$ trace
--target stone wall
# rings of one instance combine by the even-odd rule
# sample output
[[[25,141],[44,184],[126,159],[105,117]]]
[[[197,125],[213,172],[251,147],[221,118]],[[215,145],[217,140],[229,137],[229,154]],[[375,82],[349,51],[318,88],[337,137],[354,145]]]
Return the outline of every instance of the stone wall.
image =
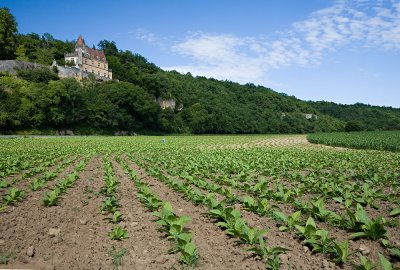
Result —
[[[11,74],[16,74],[17,69],[29,70],[43,68],[51,68],[51,67],[44,65],[28,62],[16,60],[0,60],[0,72],[7,72]],[[89,77],[91,73],[83,71],[75,67],[65,67],[56,65],[53,62],[53,66],[56,66],[58,70],[58,76],[61,78],[74,78],[78,80],[81,80]],[[96,80],[107,81],[111,79],[96,74],[93,74]]]
[[[39,64],[28,62],[16,60],[1,60],[0,63],[0,72],[7,72],[11,74],[16,74],[16,70],[18,69],[29,70],[40,68],[44,68],[47,67],[47,66]]]
[[[88,72],[82,71],[81,69],[74,67],[66,67],[55,65],[55,63],[53,63],[53,67],[54,65],[56,66],[58,70],[58,74],[60,78],[67,78],[72,77],[78,80],[80,80],[88,78],[90,75],[90,74],[94,75],[94,76],[96,80],[107,81],[112,79],[103,76],[99,76],[99,75]]]

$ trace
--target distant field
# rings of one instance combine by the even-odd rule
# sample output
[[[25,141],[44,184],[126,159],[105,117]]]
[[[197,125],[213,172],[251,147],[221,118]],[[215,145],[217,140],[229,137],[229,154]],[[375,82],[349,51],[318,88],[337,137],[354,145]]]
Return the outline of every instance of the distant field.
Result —
[[[138,136],[132,137],[85,137],[0,139],[0,268],[47,269],[250,269],[335,269],[339,270],[366,269],[371,264],[377,269],[393,269],[400,266],[400,227],[399,223],[400,205],[400,152],[342,149],[309,143],[304,135],[255,135],[251,136],[177,136],[157,137]]]
[[[369,132],[352,132],[348,133],[344,132],[338,133],[327,133],[311,134],[307,136],[308,141],[312,143],[321,144],[359,149],[385,150],[392,151],[400,151],[400,131],[373,131]]]

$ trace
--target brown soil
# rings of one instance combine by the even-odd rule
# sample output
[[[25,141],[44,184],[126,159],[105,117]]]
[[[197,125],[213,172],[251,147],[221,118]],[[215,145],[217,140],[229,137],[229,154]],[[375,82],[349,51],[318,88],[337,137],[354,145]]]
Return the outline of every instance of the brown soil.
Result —
[[[34,175],[30,177],[26,178],[21,181],[18,181],[10,187],[4,189],[2,193],[0,193],[1,198],[2,197],[6,195],[8,189],[12,187],[15,187],[19,189],[24,191],[26,194],[26,196],[29,196],[28,193],[32,192],[30,188],[30,183],[35,179],[39,178],[44,175],[44,173],[51,171],[52,171],[62,162],[56,162],[55,164],[47,168],[45,172]],[[82,158],[77,158],[68,165],[67,164],[66,168],[71,167],[75,167],[75,166],[81,159]],[[44,188],[50,184],[48,183],[52,183],[52,181],[48,181],[45,185]]]
[[[189,228],[193,235],[193,241],[197,247],[200,258],[196,269],[265,269],[264,263],[257,259],[250,256],[251,254],[245,251],[246,247],[235,243],[235,239],[229,237],[210,220],[203,215],[207,213],[207,209],[199,206],[195,206],[180,196],[182,195],[173,191],[164,184],[147,175],[143,169],[134,164],[130,163],[131,167],[138,172],[138,174],[142,181],[149,184],[154,192],[160,199],[171,202],[177,215],[185,215],[189,216],[193,219],[189,224]]]
[[[80,178],[73,187],[69,189],[57,206],[49,207],[42,206],[42,198],[45,191],[35,192],[30,193],[27,199],[21,203],[1,214],[0,227],[2,231],[2,239],[5,243],[0,249],[0,253],[9,250],[14,251],[15,257],[6,267],[11,268],[20,267],[38,269],[78,269],[83,265],[92,265],[96,268],[106,252],[106,245],[104,236],[107,232],[101,218],[98,213],[100,199],[94,198],[90,199],[88,204],[84,208],[82,201],[85,197],[84,190],[86,186],[95,186],[101,171],[98,159],[92,158],[84,171],[80,173]],[[64,172],[59,175],[55,181],[61,179],[74,170],[74,166],[69,166]],[[31,246],[35,247],[35,253],[32,258],[26,255],[27,249]],[[60,233],[56,236],[49,235],[49,229],[60,229]],[[80,220],[87,222],[84,226]],[[103,251],[96,254],[97,250]],[[111,264],[107,263],[104,267]]]
[[[250,226],[255,226],[261,229],[268,228],[269,232],[266,236],[268,243],[273,246],[278,246],[288,248],[292,251],[280,256],[282,257],[282,263],[290,263],[293,265],[298,265],[303,267],[303,269],[308,269],[309,265],[316,266],[311,269],[318,269],[327,264],[326,258],[320,254],[311,254],[307,248],[299,241],[295,240],[295,235],[284,232],[280,232],[276,222],[269,218],[261,217],[249,211],[243,210],[241,212],[243,216],[248,222]],[[360,247],[366,247],[369,253],[364,255],[368,258],[378,262],[378,252],[384,254],[389,255],[385,249],[378,242],[365,239],[349,240],[349,249],[351,252],[349,259],[357,263],[360,252]],[[318,228],[330,231],[330,237],[336,239],[340,242],[348,241],[351,233],[339,228],[334,227],[322,222],[315,220]],[[375,218],[385,213],[386,219],[392,206],[390,203],[383,201],[376,202],[380,209],[375,209],[368,206],[365,209],[370,218]],[[296,211],[291,204],[271,200],[269,205],[277,205],[285,215],[289,215]],[[397,246],[400,244],[400,234],[398,228],[388,228],[388,239]],[[345,213],[339,208],[340,203],[330,202],[325,207],[339,214]],[[231,192],[237,196],[249,195],[248,193],[233,188]],[[339,267],[329,262],[330,267],[334,269]],[[301,200],[306,200],[311,195],[304,195]],[[351,269],[351,266],[345,266],[341,269]],[[213,182],[209,178],[204,181]],[[236,208],[241,209],[240,205],[236,205]],[[222,195],[219,199],[225,199]],[[164,175],[169,176],[165,171]],[[202,188],[198,190],[204,191]]]
[[[37,178],[44,174],[47,171],[54,169],[57,165],[61,163],[61,159],[54,158],[53,165],[48,166],[45,171],[40,173],[36,173],[33,175],[29,177],[23,178],[25,173],[29,172],[33,169],[32,168],[24,170],[15,174],[5,177],[6,181],[11,184],[11,186],[0,190],[0,196],[2,196],[6,194],[8,189],[11,187],[15,187],[20,188],[21,184],[22,186],[26,185],[26,183],[35,178]],[[35,167],[39,166],[39,164],[37,164]]]
[[[0,214],[0,228],[2,232],[0,239],[0,255],[12,251],[12,257],[9,263],[1,268],[60,269],[113,269],[112,258],[109,254],[114,244],[116,251],[127,250],[123,260],[123,269],[171,269],[171,267],[180,267],[178,254],[168,255],[168,250],[172,244],[160,233],[154,219],[139,202],[134,195],[136,191],[133,184],[123,173],[119,166],[114,164],[120,184],[116,196],[122,206],[120,210],[124,217],[124,221],[120,225],[127,230],[129,238],[122,241],[111,241],[107,235],[113,225],[105,219],[106,215],[100,214],[100,207],[103,197],[94,195],[104,185],[103,177],[102,158],[94,157],[80,174],[80,178],[73,187],[69,189],[57,206],[45,207],[40,204],[44,192],[32,192],[26,200]],[[60,229],[59,235],[53,237],[48,234],[51,228]],[[27,250],[31,245],[36,249],[33,257],[27,256]],[[59,176],[56,181],[74,170],[70,167]]]
[[[120,210],[124,217],[124,221],[121,224],[127,231],[130,238],[121,242],[120,246],[129,250],[129,254],[124,259],[124,266],[127,269],[169,269],[173,267],[179,268],[179,254],[168,254],[168,250],[174,246],[158,230],[158,226],[155,222],[156,220],[146,208],[140,203],[135,194],[138,191],[131,180],[123,171],[119,164],[113,161],[112,164],[120,184],[118,188],[117,199],[122,206]]]
[[[129,238],[121,241],[111,241],[107,235],[113,225],[100,212],[103,195],[96,193],[104,186],[102,156],[94,156],[80,174],[80,178],[62,197],[58,205],[53,207],[43,207],[42,202],[43,194],[58,181],[73,171],[78,159],[72,163],[54,180],[47,183],[45,188],[36,192],[31,192],[27,184],[38,175],[16,183],[16,187],[28,191],[26,197],[23,201],[0,212],[0,255],[12,252],[8,265],[0,265],[0,268],[63,269],[113,269],[113,257],[109,254],[114,246],[116,251],[126,250],[123,259],[123,269],[179,269],[184,268],[179,262],[179,254],[168,254],[168,250],[174,245],[158,229],[155,219],[139,201],[136,196],[137,189],[118,163],[112,158],[112,164],[117,178],[120,183],[117,189],[116,196],[121,206],[119,210],[123,215],[124,219],[120,224],[128,233]],[[124,158],[133,169],[137,171],[140,178],[151,186],[153,191],[160,199],[171,202],[177,215],[189,215],[192,219],[187,228],[193,235],[193,239],[198,251],[199,261],[195,269],[265,269],[265,264],[245,249],[249,246],[236,244],[236,239],[230,237],[206,216],[207,208],[196,206],[184,199],[182,194],[175,192],[164,184],[149,176],[145,170]],[[339,267],[328,261],[328,257],[321,254],[312,254],[310,250],[290,232],[279,232],[276,221],[267,217],[261,217],[253,213],[241,210],[242,215],[251,226],[269,229],[265,237],[269,247],[280,246],[291,250],[280,256],[282,264],[281,269],[286,269],[290,266],[294,269],[338,269]],[[308,144],[305,136],[278,137],[244,144],[239,147],[257,147],[292,146],[321,148],[326,146]],[[388,258],[388,254],[377,241],[361,239],[356,241],[349,241],[353,259],[357,258],[360,247],[367,247],[369,257],[377,261],[376,254],[381,251]],[[322,222],[317,222],[319,228],[327,228],[330,232],[330,236],[342,240],[348,239],[350,233],[330,226]],[[387,202],[377,202],[382,207],[377,210],[367,207],[366,210],[371,217],[375,217],[384,212],[386,216],[393,206]],[[388,228],[389,239],[396,245],[400,244],[399,228]],[[278,205],[286,215],[295,211],[290,203],[269,202]],[[338,204],[327,202],[327,208],[337,212],[341,211]],[[59,235],[54,236],[49,235],[49,229],[60,229]],[[33,256],[27,256],[28,249],[33,246],[35,251]],[[246,195],[242,190],[232,190],[238,195]],[[238,148],[234,144],[220,146],[227,148]],[[326,147],[337,150],[343,150],[336,147]],[[342,268],[349,269],[350,265]]]

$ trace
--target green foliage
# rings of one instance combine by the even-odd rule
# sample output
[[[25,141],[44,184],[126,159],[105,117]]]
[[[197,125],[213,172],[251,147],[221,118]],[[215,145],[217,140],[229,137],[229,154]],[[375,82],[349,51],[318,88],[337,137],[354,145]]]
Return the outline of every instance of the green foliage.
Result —
[[[396,207],[398,208],[394,208],[390,213],[390,216],[396,216],[400,215],[400,207]]]
[[[112,197],[106,197],[102,202],[101,208],[100,209],[103,214],[108,212],[109,213],[115,213],[120,206],[115,196],[110,196]]]
[[[114,226],[108,234],[109,238],[112,240],[120,240],[128,238],[128,234],[126,230],[119,226]]]
[[[14,53],[15,51],[16,41],[17,23],[14,16],[10,12],[9,8],[2,7],[4,8],[0,8],[0,60],[10,60],[15,58]]]
[[[277,211],[273,213],[275,219],[286,224],[287,225],[281,226],[279,228],[280,231],[292,230],[294,229],[296,225],[301,225],[301,211],[294,212],[294,213],[287,217],[283,212],[281,212]]]
[[[352,121],[354,120],[347,122],[345,127],[345,131],[347,132],[362,131],[362,127],[360,122],[358,121]]]
[[[29,61],[29,59],[26,55],[26,51],[27,51],[24,45],[22,44],[20,44],[16,49],[15,56],[16,54],[16,60],[25,61]]]
[[[111,217],[107,217],[106,219],[108,219],[111,223],[116,224],[122,221],[123,219],[122,214],[118,211],[114,211],[116,212],[112,213]]]
[[[272,213],[273,209],[279,208],[275,205],[271,206],[269,205],[268,200],[264,198],[259,200],[255,200],[255,199],[249,196],[244,196],[241,200],[243,204],[243,208],[250,211],[258,214],[262,216],[266,216]]]
[[[52,206],[56,205],[59,197],[59,194],[62,192],[57,188],[49,192],[47,192],[45,193],[43,199],[43,204],[46,206]]]
[[[348,241],[344,241],[343,243],[339,243],[335,241],[334,242],[332,247],[332,251],[335,255],[336,259],[335,258],[336,263],[340,264],[344,264],[348,262],[348,258],[350,254]]]
[[[47,83],[52,80],[59,80],[59,79],[58,75],[51,70],[47,68],[41,68],[39,69],[31,69],[33,70],[21,69],[17,70],[17,76],[25,80],[38,83]]]
[[[378,269],[387,270],[398,270],[399,268],[393,266],[389,260],[384,257],[381,253],[378,253],[379,263],[375,263],[374,261],[368,259],[363,256],[360,256],[360,261],[358,265],[356,265],[354,269],[359,270],[370,270],[378,268]]]
[[[115,246],[116,245],[112,245],[112,249],[108,252],[108,255],[112,257],[113,261],[113,268],[114,270],[118,270],[119,268],[119,266],[123,266],[123,258],[128,251],[127,249],[123,248],[118,251],[117,250]]]
[[[357,204],[357,209],[354,215],[350,210],[347,210],[348,219],[345,218],[341,221],[343,225],[352,230],[357,231],[351,235],[351,238],[368,238],[374,240],[382,238],[386,238],[386,234],[385,221],[383,218],[378,218],[371,220],[368,216],[363,207],[359,204]]]
[[[39,178],[40,179],[35,179],[30,183],[30,187],[32,191],[36,191],[43,187],[43,186],[45,183],[45,181],[43,179]]]
[[[25,191],[19,189],[14,187],[11,187],[6,194],[3,199],[4,202],[9,205],[22,200],[26,194]]]
[[[7,252],[0,252],[0,264],[4,265],[8,265],[7,264],[13,257],[15,257],[15,254],[14,253],[10,251],[5,251]]]
[[[189,73],[184,75],[174,71],[164,71],[140,55],[127,51],[119,50],[114,41],[103,40],[98,43],[98,48],[104,51],[107,57],[109,68],[113,70],[113,78],[120,81],[97,84],[94,80],[85,81],[83,85],[72,86],[64,80],[60,83],[49,86],[48,82],[58,78],[55,72],[32,71],[19,71],[19,77],[32,82],[42,82],[47,85],[28,84],[23,92],[11,87],[1,100],[6,106],[0,108],[0,127],[13,131],[21,129],[42,128],[50,127],[82,130],[83,133],[103,133],[112,134],[116,131],[150,133],[239,134],[264,133],[295,133],[334,132],[348,130],[375,130],[400,129],[400,109],[379,107],[360,104],[350,105],[341,105],[323,102],[305,102],[294,97],[278,93],[266,87],[249,84],[242,85],[228,81],[220,81],[203,77],[194,77]],[[33,33],[16,35],[16,21],[7,8],[2,8],[0,14],[1,26],[5,29],[7,38],[0,37],[0,59],[21,59],[49,66],[54,59],[61,65],[65,65],[64,53],[73,51],[75,42],[58,40],[48,33],[41,35]],[[156,101],[171,100],[176,102],[175,108],[161,109]],[[305,118],[305,114],[313,114],[310,119]]]
[[[308,135],[307,139],[312,143],[325,144],[335,146],[340,146],[352,148],[363,149],[387,150],[392,151],[400,151],[400,133],[396,131],[382,131],[378,132],[363,132],[341,133],[326,133],[312,134]]]

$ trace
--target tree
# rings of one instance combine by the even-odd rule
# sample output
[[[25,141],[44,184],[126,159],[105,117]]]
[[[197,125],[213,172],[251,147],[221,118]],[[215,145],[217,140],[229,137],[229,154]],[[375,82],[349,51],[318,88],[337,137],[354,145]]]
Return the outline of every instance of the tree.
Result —
[[[27,51],[24,45],[22,44],[20,44],[17,48],[15,53],[16,57],[16,60],[25,61],[29,61],[29,59],[26,55],[26,51]]]
[[[98,47],[99,49],[104,51],[107,56],[114,56],[118,54],[118,50],[116,45],[114,41],[110,41],[112,42],[105,40],[103,40],[98,43]]]
[[[8,8],[0,8],[0,60],[14,59],[15,58],[14,54],[15,50],[16,39],[17,27],[17,23],[14,16],[10,12]]]
[[[41,69],[23,70],[17,70],[17,76],[28,81],[39,83],[47,83],[52,80],[59,80],[58,76],[54,71],[47,68],[39,68]]]
[[[362,129],[361,123],[360,122],[355,120],[351,120],[346,123],[345,130],[347,132],[357,131],[361,131]]]

